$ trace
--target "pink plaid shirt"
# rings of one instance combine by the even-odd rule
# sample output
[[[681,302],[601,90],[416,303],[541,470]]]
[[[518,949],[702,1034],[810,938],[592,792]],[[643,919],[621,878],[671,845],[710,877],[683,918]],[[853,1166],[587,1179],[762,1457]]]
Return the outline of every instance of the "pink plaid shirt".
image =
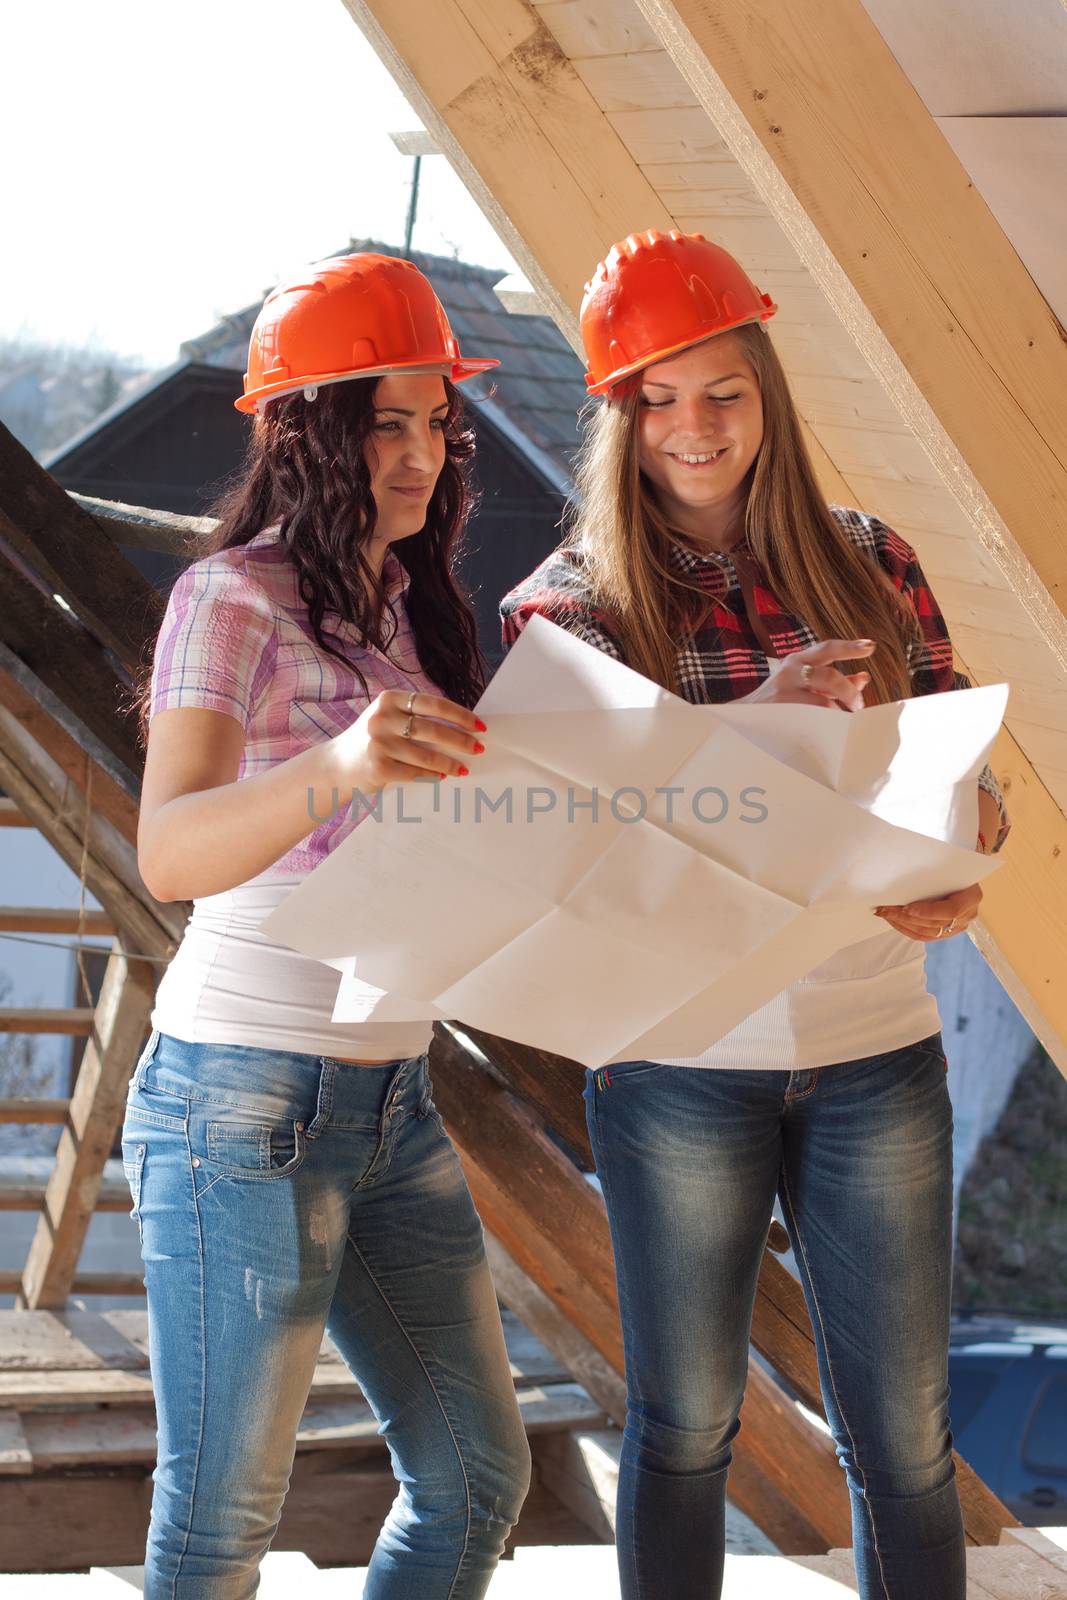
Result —
[[[403,598],[409,579],[398,559],[389,552],[382,571],[387,595],[397,617],[397,631],[386,654],[356,642],[355,628],[328,611],[323,631],[350,645],[351,657],[367,681],[369,698],[355,672],[320,648],[311,631],[294,568],[279,540],[277,526],[265,530],[246,544],[191,563],[173,586],[157,642],[151,688],[150,716],[162,710],[185,706],[220,711],[236,718],[247,734],[237,780],[255,775],[348,727],[383,689],[441,692],[420,668]],[[269,869],[270,875],[293,877],[312,871],[355,826],[348,806],[320,825]]]

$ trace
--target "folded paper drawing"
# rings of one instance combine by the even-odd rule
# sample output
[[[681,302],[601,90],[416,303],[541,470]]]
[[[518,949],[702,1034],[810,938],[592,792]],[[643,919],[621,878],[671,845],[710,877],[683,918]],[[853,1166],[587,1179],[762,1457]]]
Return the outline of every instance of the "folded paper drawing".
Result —
[[[379,990],[374,1016],[451,1018],[595,1066],[618,1060],[695,1055],[843,946],[885,930],[872,908],[950,893],[989,876],[998,860],[977,853],[977,778],[999,729],[1008,694],[1003,684],[846,712],[807,706],[692,706],[541,618],[534,616],[479,703],[488,749],[469,780],[388,790],[371,813],[263,925],[266,935],[342,969],[334,1021],[367,1015],[368,984]]]

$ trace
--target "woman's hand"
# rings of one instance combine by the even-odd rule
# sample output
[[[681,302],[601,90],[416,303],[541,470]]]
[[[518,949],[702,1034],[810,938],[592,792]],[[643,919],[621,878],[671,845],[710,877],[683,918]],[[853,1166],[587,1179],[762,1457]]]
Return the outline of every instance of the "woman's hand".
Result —
[[[790,654],[764,684],[736,703],[791,703],[836,706],[849,712],[863,708],[863,689],[869,681],[868,673],[842,674],[831,664],[836,661],[869,656],[875,648],[875,641],[831,639]]]
[[[944,939],[965,931],[976,918],[983,893],[981,885],[975,884],[945,897],[918,901],[901,906],[887,906],[876,908],[876,914],[905,936],[923,942]]]
[[[477,735],[486,731],[484,723],[472,712],[446,698],[423,692],[389,690],[381,692],[350,727],[330,741],[329,760],[338,782],[370,794],[390,784],[422,778],[438,779],[469,774],[468,759],[486,748]]]

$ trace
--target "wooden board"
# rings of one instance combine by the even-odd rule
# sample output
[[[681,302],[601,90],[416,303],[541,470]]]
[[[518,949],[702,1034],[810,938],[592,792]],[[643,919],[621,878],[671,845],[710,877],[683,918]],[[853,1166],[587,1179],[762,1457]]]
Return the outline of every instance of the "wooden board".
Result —
[[[75,1467],[110,1468],[127,1465],[152,1465],[156,1458],[156,1424],[154,1408],[143,1405],[122,1408],[102,1407],[90,1410],[63,1411],[45,1410],[23,1413],[20,1424],[28,1470],[43,1471]],[[379,1425],[369,1405],[361,1399],[316,1399],[314,1389],[296,1435],[298,1451],[333,1449],[385,1452]],[[525,1427],[530,1435],[579,1429],[594,1430],[604,1427],[605,1415],[577,1384],[559,1384],[519,1388],[516,1396]],[[20,1421],[16,1413],[2,1412],[0,1418],[13,1417]]]
[[[13,1372],[146,1371],[148,1364],[146,1352],[133,1343],[111,1317],[88,1311],[0,1312],[0,1385],[6,1375]]]
[[[34,1470],[31,1448],[27,1439],[21,1417],[14,1410],[0,1410],[0,1476],[24,1475]]]

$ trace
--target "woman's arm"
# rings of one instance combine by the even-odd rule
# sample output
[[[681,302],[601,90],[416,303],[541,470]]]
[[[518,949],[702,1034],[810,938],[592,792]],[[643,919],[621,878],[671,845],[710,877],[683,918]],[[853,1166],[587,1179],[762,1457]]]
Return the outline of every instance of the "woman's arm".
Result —
[[[412,738],[404,738],[408,694],[386,690],[345,731],[250,778],[236,781],[246,734],[239,721],[225,713],[199,708],[175,708],[158,712],[150,724],[138,830],[138,864],[147,889],[159,901],[191,899],[225,891],[262,872],[351,799],[353,790],[369,796],[391,782],[465,774],[467,758],[483,749],[477,736],[485,727],[473,713],[441,697],[419,692],[415,700]]]

